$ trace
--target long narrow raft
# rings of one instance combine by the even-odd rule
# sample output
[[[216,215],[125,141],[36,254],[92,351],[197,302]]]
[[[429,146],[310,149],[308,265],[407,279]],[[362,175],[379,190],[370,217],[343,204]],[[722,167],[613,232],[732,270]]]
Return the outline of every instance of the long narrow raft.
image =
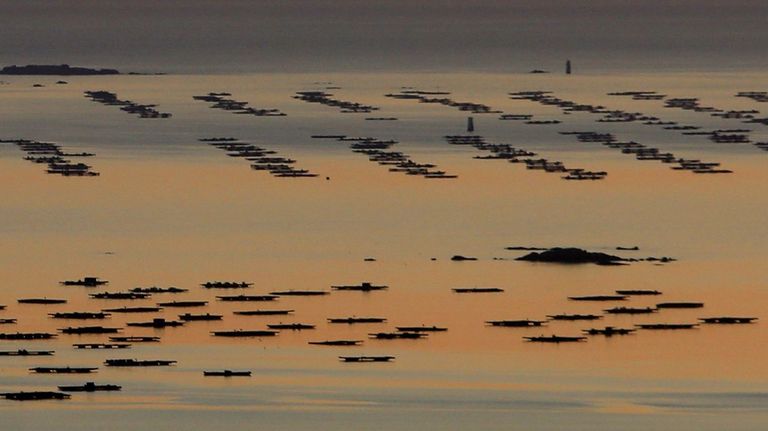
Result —
[[[73,286],[94,287],[110,283],[106,280],[102,280],[97,277],[84,277],[83,279],[75,280],[69,280],[61,281],[60,284],[67,286]]]
[[[552,320],[574,321],[579,320],[594,320],[601,319],[603,316],[587,314],[585,315],[575,314],[560,314],[556,315],[548,315],[546,316]]]
[[[199,301],[191,300],[189,301],[175,301],[158,303],[157,305],[163,307],[179,307],[183,308],[190,307],[200,307],[205,306],[209,303],[206,301]]]
[[[45,333],[22,333],[18,332],[16,333],[0,333],[0,340],[47,340],[52,339],[57,337],[57,334]]]
[[[722,317],[718,317],[698,318],[702,323],[711,324],[747,324],[752,323],[759,318],[753,317],[736,317],[724,316]]]
[[[526,337],[522,337],[526,340],[530,342],[552,343],[573,342],[578,342],[585,341],[588,337],[580,336],[561,336],[553,335],[551,336],[542,336]]]
[[[223,316],[221,315],[216,315],[208,313],[204,314],[196,314],[187,313],[179,315],[179,319],[184,322],[193,321],[213,321],[222,320]]]
[[[63,299],[39,298],[26,298],[24,299],[19,299],[16,301],[20,304],[33,304],[50,305],[63,304],[67,303],[67,300]]]
[[[363,282],[358,285],[335,285],[331,286],[332,289],[342,291],[360,291],[367,292],[380,290],[384,290],[388,289],[388,285],[375,285],[369,282]]]
[[[663,303],[656,304],[656,308],[663,309],[663,308],[672,309],[685,309],[700,308],[704,307],[704,304],[699,302],[667,302]]]
[[[154,286],[152,287],[138,287],[128,290],[133,293],[147,293],[151,294],[162,293],[182,293],[187,292],[190,290],[171,286],[166,288]]]
[[[62,400],[72,398],[69,394],[59,392],[47,391],[35,391],[31,392],[16,392],[0,394],[3,397],[8,400],[20,401],[41,400]]]
[[[329,340],[325,341],[309,341],[308,344],[312,345],[335,346],[359,346],[364,341],[360,340]]]
[[[126,349],[131,347],[131,344],[121,343],[77,343],[72,346],[77,349],[95,350],[117,349]]]
[[[202,287],[209,289],[228,289],[243,288],[247,288],[253,285],[253,283],[243,282],[229,282],[214,281],[210,282],[206,282],[201,284]]]
[[[104,363],[105,366],[114,367],[139,367],[162,366],[169,366],[174,365],[178,362],[174,360],[148,360],[126,359],[107,359]]]
[[[620,295],[635,296],[643,296],[660,295],[663,293],[657,290],[616,290],[615,292]]]
[[[88,382],[83,385],[76,385],[58,386],[58,390],[65,392],[85,392],[108,391],[119,391],[123,388],[118,385],[110,384],[98,385],[93,382]]]
[[[688,329],[692,329],[696,328],[699,324],[691,324],[661,323],[655,324],[636,324],[635,326],[641,329],[652,330],[671,330]]]
[[[452,288],[453,292],[458,293],[499,293],[504,292],[504,289],[498,288],[489,287],[487,288]]]
[[[104,319],[109,317],[110,313],[105,312],[65,312],[49,313],[49,317],[56,319],[71,319],[76,320],[99,319]]]
[[[339,356],[339,359],[343,362],[390,362],[396,358],[393,356]]]
[[[498,327],[540,327],[546,322],[542,321],[529,320],[505,320],[487,321],[486,323],[491,326]]]
[[[636,332],[636,329],[616,328],[611,326],[607,326],[604,328],[592,328],[581,331],[585,334],[590,335],[603,335],[609,337],[615,335],[628,335]]]
[[[126,326],[137,327],[147,327],[159,329],[161,328],[182,326],[184,325],[184,321],[169,321],[163,318],[156,318],[151,321],[145,322],[128,322]]]
[[[159,342],[161,337],[155,336],[117,336],[115,337],[109,337],[109,340],[113,342],[131,343],[150,342]]]
[[[657,309],[650,307],[641,308],[623,307],[616,307],[609,309],[605,309],[604,312],[611,314],[650,314],[658,311]]]
[[[0,356],[17,356],[21,357],[28,356],[52,356],[54,353],[54,351],[35,351],[23,349],[19,349],[14,351],[0,351]]]
[[[94,372],[99,369],[96,367],[70,367],[36,367],[28,369],[32,372],[40,374],[86,374]]]
[[[228,330],[224,331],[212,331],[211,334],[215,336],[224,337],[258,337],[275,336],[279,334],[279,331],[265,330]]]
[[[421,332],[381,332],[377,333],[370,333],[369,337],[373,339],[385,340],[400,339],[417,339],[426,338],[429,334]]]
[[[84,327],[74,327],[60,328],[59,331],[64,334],[84,335],[85,334],[112,334],[120,332],[122,328],[111,327],[91,326]]]
[[[144,299],[148,298],[152,295],[147,293],[127,292],[103,292],[99,293],[96,293],[88,295],[94,299],[121,300],[133,300]]]
[[[203,375],[207,377],[209,376],[224,377],[250,377],[253,373],[250,371],[241,371],[224,370],[220,371],[203,371]]]
[[[258,302],[273,301],[278,299],[278,296],[272,295],[236,295],[232,296],[217,296],[216,298],[221,301],[232,302]]]

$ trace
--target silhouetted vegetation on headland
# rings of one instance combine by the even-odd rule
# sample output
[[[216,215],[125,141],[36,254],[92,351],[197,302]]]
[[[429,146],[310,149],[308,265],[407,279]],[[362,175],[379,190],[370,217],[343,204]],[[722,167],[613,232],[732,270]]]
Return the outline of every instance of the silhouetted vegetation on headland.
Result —
[[[64,76],[83,75],[116,75],[121,73],[115,69],[96,69],[81,67],[72,67],[66,64],[61,65],[33,65],[19,66],[13,65],[4,67],[0,70],[0,74],[11,75],[60,75]]]

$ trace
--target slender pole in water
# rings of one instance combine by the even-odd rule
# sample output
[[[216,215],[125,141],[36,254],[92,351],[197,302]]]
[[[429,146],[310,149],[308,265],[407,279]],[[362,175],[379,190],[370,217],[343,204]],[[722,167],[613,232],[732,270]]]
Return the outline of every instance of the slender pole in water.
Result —
[[[467,132],[474,132],[474,124],[473,117],[468,117],[467,126]]]

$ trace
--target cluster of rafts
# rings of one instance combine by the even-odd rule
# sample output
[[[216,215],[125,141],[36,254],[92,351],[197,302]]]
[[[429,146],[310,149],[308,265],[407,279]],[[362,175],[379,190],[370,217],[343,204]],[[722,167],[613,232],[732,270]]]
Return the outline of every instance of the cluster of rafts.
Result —
[[[702,174],[709,174],[732,173],[730,169],[721,169],[719,162],[703,162],[697,159],[686,159],[677,157],[672,153],[632,141],[624,142],[617,141],[614,135],[608,133],[590,132],[560,132],[564,134],[576,135],[581,142],[599,142],[611,148],[616,148],[627,154],[634,154],[638,160],[653,160],[678,164],[672,168],[678,170],[687,170]],[[643,121],[643,124],[662,126],[666,129],[679,130],[686,130],[697,127],[691,126],[679,126],[672,122],[666,122],[656,117],[652,117],[641,113],[631,113],[619,110],[609,110],[602,106],[580,104],[552,96],[550,92],[542,91],[523,91],[510,94],[513,99],[534,101],[546,105],[557,106],[565,112],[585,112],[605,115],[597,121],[608,122],[626,122]],[[684,131],[683,134],[706,134],[711,137],[725,138],[727,130],[719,130],[712,132],[698,132]],[[609,93],[613,95],[624,95],[633,94],[639,92],[623,92],[619,93]]]
[[[743,123],[755,123],[768,125],[768,118],[759,118],[755,116],[761,112],[754,110],[726,110],[710,106],[705,106],[701,104],[698,98],[670,98],[665,100],[665,108],[675,108],[697,112],[701,112],[710,113],[711,116],[718,117],[725,119],[731,119],[742,120]]]
[[[266,149],[246,142],[241,142],[237,139],[232,137],[214,137],[210,138],[202,138],[198,140],[227,152],[228,156],[233,157],[242,158],[250,162],[253,170],[268,172],[275,177],[282,178],[317,177],[318,175],[306,169],[300,169],[294,166],[296,160],[278,155],[275,151]]]
[[[661,94],[655,91],[622,91],[620,92],[616,92],[606,93],[610,96],[627,96],[634,100],[663,100],[666,96],[665,94]]]
[[[485,104],[470,102],[459,102],[447,97],[434,97],[437,96],[446,96],[451,94],[449,92],[437,91],[424,91],[407,88],[398,93],[391,93],[384,96],[397,99],[416,100],[421,103],[439,104],[475,114],[479,114],[502,113],[502,111],[496,110]]]
[[[59,332],[64,335],[109,335],[109,342],[74,343],[74,349],[130,349],[131,343],[160,342],[160,336],[115,335],[124,328],[88,325],[61,328]],[[531,342],[554,343],[585,341],[588,335],[627,335],[639,330],[676,330],[696,328],[700,323],[638,323],[632,328],[619,328],[611,326],[583,329],[583,335],[573,336],[553,335],[527,336],[522,338]],[[145,314],[159,312],[164,307],[190,308],[207,306],[207,301],[178,300],[161,302],[154,306],[107,308],[97,311],[77,311],[48,313],[50,318],[69,320],[102,320],[110,318],[113,313]],[[50,391],[5,393],[1,395],[12,400],[69,399],[68,392],[120,391],[120,386],[108,384],[102,385],[89,382],[82,385],[58,387],[61,392]],[[235,338],[257,338],[278,336],[281,330],[299,331],[317,329],[315,324],[297,322],[266,324],[266,329],[236,329],[211,331],[211,336]],[[321,297],[331,294],[326,290],[280,290],[260,295],[217,295],[219,301],[254,303],[269,303],[290,297]],[[417,340],[427,338],[430,334],[444,332],[449,328],[433,325],[404,326],[388,331],[365,331],[370,340]],[[493,327],[518,328],[542,327],[549,321],[595,321],[604,318],[599,314],[554,314],[547,316],[549,320],[488,320],[486,324]],[[183,294],[189,290],[176,287],[139,287],[123,292],[102,292],[90,294],[93,299],[127,300],[147,299],[156,294]],[[156,329],[182,327],[191,322],[221,320],[224,316],[217,314],[188,312],[179,315],[179,320],[169,321],[162,318],[127,323],[126,327],[147,327]],[[636,307],[618,306],[605,309],[604,313],[610,315],[650,315],[669,309],[701,309],[705,304],[698,302],[661,302],[652,307]],[[618,290],[612,295],[570,296],[569,301],[588,302],[623,302],[634,296],[661,295],[657,290]],[[165,359],[110,358],[103,362],[104,367],[162,367],[175,365],[178,361]],[[30,372],[41,374],[91,374],[98,371],[99,367],[38,366],[30,368]],[[361,316],[327,318],[327,324],[359,325],[363,326],[385,324],[388,320],[383,317]],[[368,282],[358,284],[330,286],[333,291],[367,293],[387,290],[389,286]],[[54,333],[4,332],[0,336],[4,340],[51,340],[59,335]],[[234,281],[209,281],[200,285],[207,290],[238,290],[251,288],[253,283]],[[753,317],[718,316],[699,319],[702,324],[748,324],[758,320]],[[319,346],[354,347],[364,345],[364,339],[321,339],[307,343]],[[390,355],[347,355],[338,357],[341,362],[389,362],[396,358]],[[244,316],[280,316],[293,314],[294,310],[270,308],[232,312]],[[55,352],[50,350],[20,349],[0,352],[0,356],[11,357],[53,356]],[[109,283],[96,277],[86,277],[82,279],[62,282],[66,286],[100,287]],[[455,294],[484,294],[503,293],[504,289],[493,287],[453,288]],[[249,370],[203,370],[203,376],[235,377],[252,375]],[[38,298],[18,299],[19,304],[55,305],[68,303],[66,299]],[[5,324],[15,324],[17,319],[5,319]]]
[[[90,91],[85,91],[85,96],[93,101],[109,106],[119,106],[122,111],[139,116],[139,118],[148,119],[155,119],[160,118],[164,119],[172,117],[172,113],[161,112],[154,108],[158,105],[150,104],[140,104],[127,100],[123,100],[118,98],[116,93],[101,90],[99,91]]]
[[[192,99],[211,103],[210,108],[223,110],[231,112],[235,114],[260,116],[261,117],[267,116],[271,117],[280,116],[286,116],[286,114],[275,108],[270,108],[266,109],[250,107],[248,102],[240,101],[230,98],[231,93],[223,92],[211,92],[206,95],[196,96]]]
[[[526,124],[533,125],[541,125],[560,124],[562,121],[553,119],[549,120],[533,120],[534,114],[508,114],[501,114],[499,117],[500,120],[515,121],[521,121]]]
[[[522,121],[526,124],[533,125],[544,125],[561,124],[560,120],[551,119],[541,120],[534,119],[532,114],[506,114],[485,104],[473,102],[460,102],[447,97],[434,97],[437,96],[446,96],[451,94],[450,92],[438,91],[424,91],[408,88],[397,92],[384,95],[391,98],[409,100],[416,100],[420,103],[426,103],[439,104],[475,114],[501,114],[498,119],[503,120]]]
[[[741,97],[748,98],[756,102],[764,103],[768,101],[768,92],[758,91],[743,91],[737,93],[735,97]]]
[[[607,172],[603,171],[591,171],[580,168],[576,168],[566,167],[562,161],[554,161],[542,158],[534,158],[536,153],[523,149],[516,148],[508,144],[501,144],[489,143],[482,136],[474,135],[449,135],[445,137],[449,144],[456,145],[468,145],[482,151],[486,151],[491,154],[483,156],[475,156],[476,159],[495,159],[506,160],[511,163],[524,164],[528,170],[539,170],[550,173],[567,174],[560,178],[567,180],[599,180],[603,179],[607,176]]]
[[[639,323],[630,328],[621,328],[613,326],[607,326],[600,328],[588,328],[581,331],[583,335],[571,335],[567,336],[555,335],[526,336],[522,338],[531,342],[555,343],[587,341],[587,336],[603,335],[608,337],[616,335],[628,335],[634,333],[638,330],[680,330],[697,328],[701,324],[747,324],[755,322],[758,318],[752,317],[719,316],[699,318],[699,322],[693,323],[666,322],[662,323]],[[485,321],[487,325],[494,327],[515,328],[536,328],[546,326],[549,321],[595,321],[603,319],[604,315],[653,315],[663,310],[686,309],[697,309],[705,306],[700,302],[661,302],[652,307],[639,307],[617,306],[609,308],[603,310],[603,314],[557,314],[547,315],[547,320],[516,319],[494,320]],[[568,297],[569,301],[584,302],[624,302],[634,296],[653,296],[663,294],[657,290],[617,290],[612,294],[603,295],[573,296]],[[453,290],[462,293],[495,293],[504,291],[497,288],[468,288]]]
[[[709,106],[702,106],[697,98],[670,98],[665,101],[665,108],[675,108],[697,112],[704,112],[716,117],[741,120],[745,123],[751,123],[768,124],[768,118],[757,118],[758,110],[725,110]],[[700,127],[692,126],[680,126],[673,122],[661,122],[665,129],[676,130],[681,130],[683,135],[695,135],[706,136],[711,142],[729,144],[752,143],[748,134],[752,131],[748,129],[721,129],[709,131],[699,131]],[[763,101],[764,95],[768,93],[758,92],[740,92],[735,97],[746,97],[759,102]],[[755,142],[755,146],[763,150],[768,150],[768,142]],[[635,92],[608,93],[610,95],[616,95],[625,96],[637,93],[655,93],[653,92]],[[653,100],[660,100],[665,97],[661,97]]]
[[[732,173],[732,170],[719,168],[720,162],[706,162],[696,159],[686,159],[678,157],[669,152],[662,152],[659,148],[651,147],[632,141],[622,142],[617,140],[613,134],[590,131],[588,132],[559,132],[565,135],[575,135],[580,142],[591,143],[599,143],[610,148],[619,149],[622,153],[634,155],[637,160],[646,161],[651,160],[675,165],[670,169],[679,170],[684,170],[699,174],[713,174]]]
[[[728,129],[709,131],[701,131],[699,126],[681,125],[673,121],[666,121],[658,117],[645,114],[641,112],[630,112],[622,110],[610,109],[600,105],[583,104],[553,96],[549,91],[536,91],[525,91],[510,93],[511,98],[517,100],[527,100],[550,106],[556,106],[565,114],[580,112],[603,115],[596,121],[603,123],[618,123],[639,122],[644,125],[653,126],[659,126],[666,130],[678,131],[685,135],[699,135],[706,136],[712,141],[718,143],[738,143],[749,142],[748,136],[743,134],[750,130],[736,129]],[[608,95],[621,96],[631,96],[635,98],[637,93],[655,93],[653,92],[645,92],[629,91],[612,93]]]
[[[62,335],[107,335],[109,342],[74,343],[73,348],[81,350],[117,350],[130,349],[133,343],[156,343],[161,341],[160,336],[118,335],[124,328],[98,325],[65,326],[57,331]],[[209,302],[196,300],[159,301],[155,306],[105,308],[100,311],[72,311],[47,313],[51,319],[94,321],[109,319],[114,314],[134,315],[160,312],[165,308],[180,308],[205,307]],[[67,392],[117,391],[122,388],[116,384],[98,385],[91,381],[82,385],[58,387],[61,392],[44,391],[7,393],[1,395],[8,399],[15,400],[69,399]],[[214,337],[245,338],[275,337],[283,330],[298,331],[316,329],[316,325],[297,322],[267,324],[265,329],[236,329],[210,331]],[[312,297],[330,295],[330,290],[291,290],[274,291],[260,295],[216,295],[218,301],[244,303],[272,303],[284,297]],[[156,294],[185,294],[189,289],[174,287],[155,287],[138,287],[125,291],[90,293],[91,299],[112,300],[145,300]],[[125,323],[127,328],[134,327],[160,329],[182,327],[193,321],[223,321],[223,315],[219,314],[187,312],[179,315],[179,320],[168,320],[156,317],[149,320]],[[399,326],[390,332],[369,332],[368,338],[377,340],[410,339],[426,338],[428,332],[437,332],[447,330],[434,326]],[[155,359],[113,358],[104,360],[103,366],[108,367],[160,367],[176,365],[176,360]],[[33,374],[91,374],[98,371],[99,367],[37,366],[29,369]],[[1,332],[0,340],[23,341],[40,341],[56,339],[59,335],[55,333],[21,332]],[[386,324],[387,318],[352,316],[326,319],[328,324],[358,325]],[[389,286],[368,282],[358,284],[330,286],[333,291],[370,292],[387,290]],[[237,290],[251,288],[253,283],[233,281],[210,281],[201,284],[201,288],[217,290]],[[25,357],[54,356],[54,350],[21,349],[0,351],[1,357]],[[271,309],[232,311],[236,316],[285,316],[294,314],[294,309]],[[350,355],[338,357],[341,362],[390,362],[396,357],[388,355]],[[348,347],[360,346],[365,342],[361,339],[310,340],[309,345]],[[109,283],[97,277],[87,277],[80,279],[61,282],[64,286],[100,287]],[[252,375],[250,370],[203,370],[203,376],[235,377]],[[16,300],[19,304],[60,305],[68,303],[67,299],[43,298],[24,298]],[[8,325],[17,324],[17,319],[3,319],[0,323]],[[0,305],[0,310],[6,310],[6,305]]]
[[[1,139],[0,143],[11,143],[15,144],[28,155],[23,159],[38,164],[47,164],[46,172],[50,174],[56,174],[64,176],[98,176],[99,173],[91,170],[91,166],[81,162],[74,162],[69,159],[71,157],[91,157],[95,154],[85,152],[75,153],[65,152],[59,144],[22,139]]]
[[[394,140],[383,140],[372,137],[351,137],[344,135],[313,135],[312,138],[319,139],[331,139],[343,142],[350,142],[349,145],[353,152],[360,153],[366,155],[370,161],[389,167],[389,172],[400,172],[407,175],[418,176],[429,179],[454,179],[459,176],[450,174],[445,171],[435,169],[437,166],[431,163],[422,163],[412,160],[409,155],[402,152],[388,150],[393,145],[398,143]]]
[[[300,91],[302,92],[297,92],[294,98],[309,103],[317,103],[332,107],[338,108],[343,113],[370,113],[379,109],[378,107],[350,101],[346,101],[334,98],[332,94],[321,91]]]
[[[537,90],[533,91],[522,91],[509,93],[510,98],[514,100],[525,100],[535,102],[547,106],[553,106],[559,108],[563,114],[571,114],[575,112],[587,113],[601,115],[597,122],[606,123],[620,123],[639,122],[644,125],[653,126],[660,126],[667,130],[694,130],[700,128],[696,126],[692,126],[680,125],[676,122],[670,121],[666,121],[658,117],[645,114],[641,112],[631,112],[615,109],[610,109],[604,106],[579,103],[571,100],[562,99],[555,96],[549,91],[544,91]],[[640,100],[653,100],[648,98],[637,99],[640,93],[650,96],[649,92],[643,92],[630,91],[624,92],[607,93],[610,95],[619,96],[632,96],[633,99]]]

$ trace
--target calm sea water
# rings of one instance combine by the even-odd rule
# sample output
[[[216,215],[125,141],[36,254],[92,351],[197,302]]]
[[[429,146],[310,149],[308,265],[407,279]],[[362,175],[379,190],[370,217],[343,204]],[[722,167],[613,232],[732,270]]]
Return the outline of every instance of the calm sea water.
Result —
[[[52,358],[0,358],[0,391],[45,390],[86,381],[83,377],[31,375],[28,367],[50,365],[98,366],[107,358],[175,359],[177,367],[153,369],[101,369],[88,380],[123,385],[123,392],[76,395],[66,402],[0,403],[0,424],[9,429],[250,429],[535,429],[540,430],[763,429],[767,419],[766,333],[763,324],[701,327],[690,331],[647,332],[574,344],[544,345],[523,342],[522,337],[542,334],[577,335],[587,327],[657,322],[694,322],[700,317],[723,315],[765,316],[766,296],[766,153],[749,144],[715,144],[706,139],[639,123],[599,124],[593,114],[562,115],[558,109],[507,98],[511,91],[548,90],[566,99],[644,113],[706,128],[750,128],[753,141],[768,141],[768,128],[665,107],[662,102],[606,96],[611,91],[655,90],[673,97],[699,97],[704,105],[740,110],[766,108],[751,100],[733,96],[739,91],[765,91],[768,74],[508,75],[496,74],[294,74],[71,77],[68,85],[54,85],[55,77],[8,77],[0,88],[0,138],[25,138],[60,143],[67,150],[97,153],[86,161],[102,174],[92,178],[50,177],[12,144],[0,144],[0,304],[8,305],[0,317],[20,319],[1,331],[52,331],[81,322],[51,321],[46,313],[122,306],[124,302],[87,299],[94,290],[60,286],[57,281],[95,274],[110,281],[109,291],[152,285],[189,287],[183,296],[159,295],[131,306],[181,298],[210,300],[204,311],[225,315],[222,322],[193,322],[182,328],[124,331],[131,334],[162,335],[162,344],[135,346],[127,351],[73,351],[71,343],[104,341],[101,336],[61,336],[53,342],[1,342],[0,350],[28,348],[57,350]],[[537,126],[498,120],[496,114],[474,115],[477,132],[492,142],[508,143],[575,166],[609,172],[605,181],[573,182],[498,160],[475,160],[476,149],[447,145],[442,136],[464,132],[467,114],[451,108],[383,97],[405,86],[450,92],[455,100],[485,103],[507,113],[528,113],[563,123]],[[617,289],[661,289],[661,298],[633,298],[626,306],[649,306],[661,301],[702,301],[704,310],[670,310],[649,316],[608,316],[598,322],[556,322],[539,329],[488,328],[485,320],[539,318],[558,313],[597,313],[614,304],[574,303],[567,296],[611,293]],[[390,285],[388,292],[336,292],[321,298],[283,298],[268,307],[296,309],[294,316],[242,317],[231,312],[268,306],[220,302],[199,284],[208,280],[246,280],[256,283],[248,295],[287,289],[323,289],[367,280]],[[390,172],[337,141],[310,139],[312,134],[341,134],[399,140],[393,149],[460,176],[454,180],[432,181]],[[598,144],[584,144],[557,131],[603,130],[689,158],[719,162],[733,175],[698,175],[669,169],[669,165],[636,159]],[[580,247],[633,257],[672,256],[680,260],[663,266],[645,262],[618,267],[544,265],[511,261],[522,253],[504,250],[511,245]],[[197,139],[212,136],[234,136],[297,159],[299,166],[321,174],[318,178],[280,179],[258,171]],[[352,348],[309,346],[306,341],[367,337],[367,333],[420,324],[449,327],[425,340],[374,341]],[[166,120],[144,120],[82,97],[85,90],[108,90],[138,103],[154,103],[174,116]],[[287,117],[263,118],[226,113],[191,98],[212,91],[226,91],[258,108],[280,108]],[[343,114],[333,108],[291,99],[296,91],[322,89],[330,81],[335,97],[380,106],[374,114]],[[273,339],[223,340],[209,336],[212,329],[259,329],[279,321],[317,324],[315,331],[283,332]],[[365,326],[328,325],[326,317],[386,316],[387,324]],[[343,364],[337,355],[390,354],[398,358],[390,364]],[[204,379],[202,369],[253,369],[250,379]],[[16,298],[40,296],[69,298],[63,306],[17,305]],[[504,294],[456,295],[451,287],[500,286]],[[105,327],[149,319],[147,315],[113,315]],[[450,262],[455,253],[479,258],[474,262]],[[365,116],[398,117],[399,121],[364,121]],[[171,318],[188,310],[166,309],[160,315]],[[615,252],[615,246],[636,246],[640,252]]]

